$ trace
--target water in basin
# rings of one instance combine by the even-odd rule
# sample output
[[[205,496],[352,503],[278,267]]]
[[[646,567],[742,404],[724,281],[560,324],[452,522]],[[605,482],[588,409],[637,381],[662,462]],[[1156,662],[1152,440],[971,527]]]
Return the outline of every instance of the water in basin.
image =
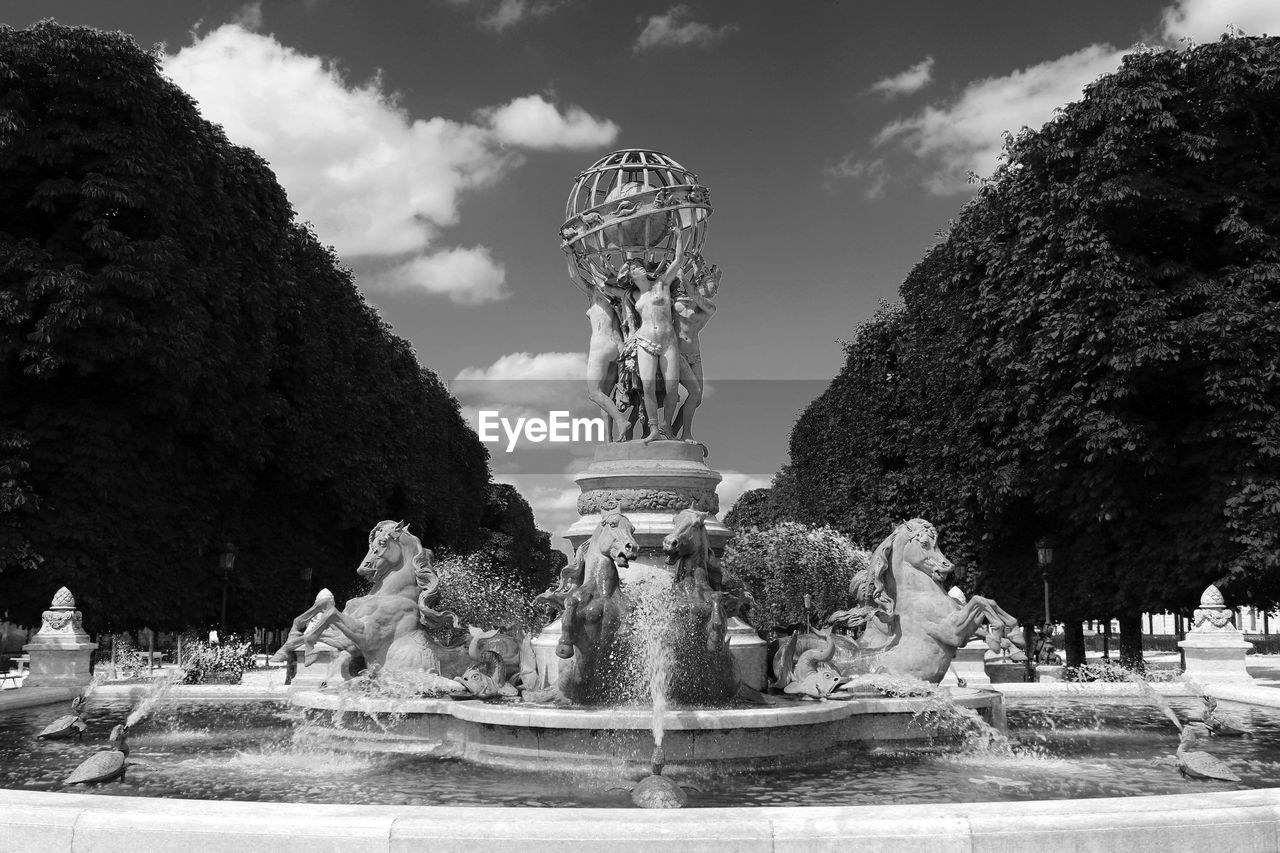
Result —
[[[1185,780],[1172,765],[1178,734],[1159,709],[1139,699],[1045,701],[1006,699],[1011,749],[955,751],[949,746],[849,748],[840,763],[823,769],[709,774],[677,779],[700,789],[691,792],[688,807],[857,805],[1139,796],[1268,787],[1280,776],[1280,710],[1222,703],[1220,712],[1254,730],[1252,738],[1214,738],[1198,746],[1226,761],[1241,776],[1241,784]],[[605,789],[628,781],[606,769],[590,773],[518,772],[422,754],[351,753],[307,737],[299,712],[271,703],[178,706],[160,710],[130,733],[132,766],[122,782],[73,789],[106,795],[319,803],[591,807],[628,806],[626,791]],[[90,726],[83,743],[36,741],[34,735],[60,708],[39,708],[0,714],[0,787],[50,791],[67,790],[61,780],[88,754],[102,745],[111,727],[129,712],[125,704],[96,703],[85,716]],[[1193,716],[1199,704],[1173,702],[1181,717]]]

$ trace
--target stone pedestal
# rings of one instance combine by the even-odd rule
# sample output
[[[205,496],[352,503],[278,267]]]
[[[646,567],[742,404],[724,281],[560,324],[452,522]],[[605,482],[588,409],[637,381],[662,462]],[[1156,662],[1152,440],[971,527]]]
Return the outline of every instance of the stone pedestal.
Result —
[[[755,629],[739,618],[734,617],[729,620],[727,639],[741,682],[755,689],[764,692],[767,682],[767,642],[759,637]]]
[[[315,656],[311,664],[306,664],[304,658],[307,652],[302,647],[296,650],[297,671],[290,683],[291,688],[304,689],[318,689],[326,683],[336,686],[343,681],[342,674],[336,671],[336,660],[339,650],[324,642],[317,642],[314,646]]]
[[[642,551],[635,564],[666,568],[661,546],[663,538],[672,532],[672,518],[679,511],[690,507],[715,514],[720,510],[715,489],[721,480],[720,474],[705,465],[701,445],[672,441],[656,441],[648,445],[638,441],[600,445],[591,464],[574,478],[581,490],[577,505],[580,518],[562,534],[576,548],[592,536],[604,510],[619,510],[635,525],[635,538]],[[731,532],[713,516],[707,520],[706,527],[712,549],[720,555]]]
[[[702,445],[673,441],[656,441],[647,445],[639,441],[600,445],[587,469],[574,478],[581,490],[577,505],[580,518],[563,533],[575,550],[592,536],[604,512],[619,510],[633,523],[640,554],[619,574],[624,586],[632,576],[656,570],[671,572],[662,550],[662,540],[673,531],[672,520],[677,512],[691,508],[711,513],[705,524],[711,548],[720,557],[731,532],[714,516],[720,510],[716,489],[722,475],[705,465]],[[764,689],[767,669],[767,645],[742,619],[730,619],[727,640],[743,681],[756,689]],[[553,679],[559,664],[554,651],[559,635],[559,621],[547,627],[533,642],[540,674],[545,664],[547,675]]]
[[[1179,646],[1184,652],[1186,664],[1185,677],[1201,682],[1242,681],[1253,681],[1245,666],[1246,654],[1253,644],[1246,641],[1244,636],[1234,624],[1232,612],[1226,607],[1221,593],[1216,586],[1210,585],[1202,595],[1200,606],[1194,611],[1193,626]]]
[[[561,658],[557,657],[556,650],[562,631],[562,623],[560,619],[556,619],[543,628],[541,632],[531,640],[531,645],[533,650],[535,670],[537,675],[537,682],[534,686],[536,690],[557,685]]]
[[[944,679],[944,683],[949,683],[952,678],[963,681],[965,687],[988,687],[992,682],[986,670],[985,656],[990,649],[984,640],[978,639],[971,641],[957,650],[950,669]]]
[[[50,608],[43,613],[42,626],[31,642],[23,646],[23,651],[30,656],[29,674],[24,683],[24,688],[44,688],[53,687],[78,689],[87,686],[91,679],[90,666],[92,652],[97,648],[83,628],[81,612],[76,609],[74,598],[66,587],[61,587],[55,595]]]

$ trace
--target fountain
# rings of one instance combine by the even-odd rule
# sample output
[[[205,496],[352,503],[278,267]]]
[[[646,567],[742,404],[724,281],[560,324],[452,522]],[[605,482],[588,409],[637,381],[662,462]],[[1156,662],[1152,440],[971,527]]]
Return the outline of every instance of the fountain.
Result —
[[[383,521],[370,532],[370,548],[358,571],[374,586],[340,611],[329,596],[302,614],[280,655],[298,654],[303,671],[315,663],[317,643],[339,651],[320,681],[333,685],[364,670],[420,682],[419,697],[352,696],[334,688],[297,691],[291,701],[306,710],[338,714],[336,736],[359,748],[414,747],[463,757],[469,761],[526,767],[623,765],[638,771],[659,747],[673,770],[813,765],[842,745],[929,736],[911,725],[918,711],[909,698],[885,698],[856,678],[885,671],[938,683],[957,651],[979,628],[1001,638],[1017,621],[984,597],[957,604],[942,588],[953,567],[936,548],[936,530],[920,519],[899,528],[878,551],[871,576],[855,580],[861,635],[808,634],[791,639],[794,658],[775,663],[779,692],[765,696],[766,644],[745,622],[751,596],[719,561],[729,531],[716,519],[718,473],[706,466],[707,446],[692,437],[692,425],[703,382],[700,333],[716,307],[720,271],[702,257],[711,192],[680,164],[659,152],[626,149],[604,157],[574,181],[561,234],[572,278],[592,296],[588,395],[611,420],[614,440],[596,448],[591,464],[579,475],[578,519],[564,534],[576,551],[554,586],[537,599],[560,616],[529,642],[524,671],[520,673],[520,639],[473,626],[470,646],[448,647],[438,632],[459,629],[456,616],[434,610],[440,592],[429,554],[401,523]],[[998,692],[955,689],[951,699],[1003,726]],[[458,702],[481,686],[490,698],[515,675],[503,702]],[[824,658],[809,647],[821,642],[832,648]]]
[[[400,520],[378,522],[357,571],[372,587],[340,608],[327,590],[297,620],[280,656],[297,656],[301,676],[288,699],[323,752],[310,763],[236,744],[240,764],[283,766],[262,794],[209,788],[210,764],[193,764],[180,790],[202,798],[194,805],[150,799],[179,783],[129,781],[136,799],[14,790],[0,792],[8,841],[17,849],[56,850],[95,842],[168,847],[296,847],[363,850],[428,846],[465,849],[626,844],[630,850],[676,844],[731,848],[986,849],[984,845],[1111,847],[1275,849],[1280,792],[1271,789],[1119,800],[1105,787],[1077,802],[1022,802],[1028,782],[947,765],[948,755],[888,762],[877,757],[886,746],[946,734],[949,721],[1004,729],[1005,707],[996,691],[935,687],[961,646],[980,632],[990,642],[1018,642],[1014,619],[988,599],[953,600],[944,589],[952,572],[930,523],[916,518],[893,530],[852,585],[850,607],[835,616],[831,629],[787,637],[773,662],[774,684],[767,683],[766,645],[750,626],[750,596],[719,562],[729,532],[717,519],[719,474],[707,466],[708,447],[692,437],[703,379],[698,335],[715,310],[721,274],[700,255],[711,207],[709,191],[685,168],[658,152],[627,150],[606,156],[576,179],[561,236],[572,278],[592,297],[588,393],[609,419],[612,436],[578,477],[580,518],[565,533],[576,555],[541,601],[561,616],[535,637],[519,637],[488,626],[464,626],[441,606],[432,555]],[[686,795],[678,783],[768,770],[770,782],[738,806],[644,815],[596,808],[529,811],[441,806],[425,812],[401,791],[422,775],[421,756],[432,763],[434,801],[474,803],[445,796],[449,785],[500,788],[513,768],[535,772],[539,786],[602,790],[622,776],[637,802],[679,806]],[[893,805],[902,791],[918,791],[921,773],[937,780],[927,799],[984,791],[1005,802]],[[349,791],[340,805],[322,804],[363,766],[389,777],[389,785],[366,794]],[[218,743],[222,727],[183,728],[149,753],[171,758],[179,740]],[[296,724],[255,718],[246,735],[249,745]],[[622,806],[592,792],[567,804]],[[223,796],[298,800],[290,803],[210,801]],[[173,687],[183,701],[216,687]],[[148,747],[146,731],[130,733],[137,752]],[[301,778],[285,792],[273,786],[292,773]],[[89,733],[108,721],[98,709]]]

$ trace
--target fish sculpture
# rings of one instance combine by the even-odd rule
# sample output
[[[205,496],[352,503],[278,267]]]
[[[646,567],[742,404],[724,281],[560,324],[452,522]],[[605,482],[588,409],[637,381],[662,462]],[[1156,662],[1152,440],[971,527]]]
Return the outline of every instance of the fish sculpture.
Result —
[[[833,659],[836,649],[835,639],[828,633],[825,646],[822,650],[812,649],[801,654],[795,661],[794,667],[783,689],[783,693],[820,698],[824,698],[849,681],[828,664]]]

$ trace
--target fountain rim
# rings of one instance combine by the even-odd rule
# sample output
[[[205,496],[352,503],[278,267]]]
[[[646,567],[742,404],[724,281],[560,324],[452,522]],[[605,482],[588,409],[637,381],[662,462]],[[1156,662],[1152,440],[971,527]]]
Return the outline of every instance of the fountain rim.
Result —
[[[14,848],[46,851],[135,850],[141,844],[179,849],[260,849],[268,844],[301,851],[313,839],[336,851],[405,850],[433,842],[438,849],[509,851],[514,848],[596,849],[614,839],[632,852],[696,843],[709,849],[846,851],[852,838],[868,850],[976,850],[1063,846],[1075,849],[1114,849],[1139,842],[1138,849],[1169,853],[1207,849],[1280,850],[1280,787],[1238,791],[1074,800],[848,806],[706,808],[665,812],[630,809],[549,809],[443,806],[369,806],[145,798],[0,789],[0,823]],[[1091,690],[1081,685],[998,685],[1005,695],[1108,698],[1133,695],[1132,685],[1102,684]],[[1280,707],[1280,690],[1244,685],[1203,685],[1220,699]],[[212,701],[244,701],[220,689]],[[530,838],[546,838],[545,845],[530,845]]]

